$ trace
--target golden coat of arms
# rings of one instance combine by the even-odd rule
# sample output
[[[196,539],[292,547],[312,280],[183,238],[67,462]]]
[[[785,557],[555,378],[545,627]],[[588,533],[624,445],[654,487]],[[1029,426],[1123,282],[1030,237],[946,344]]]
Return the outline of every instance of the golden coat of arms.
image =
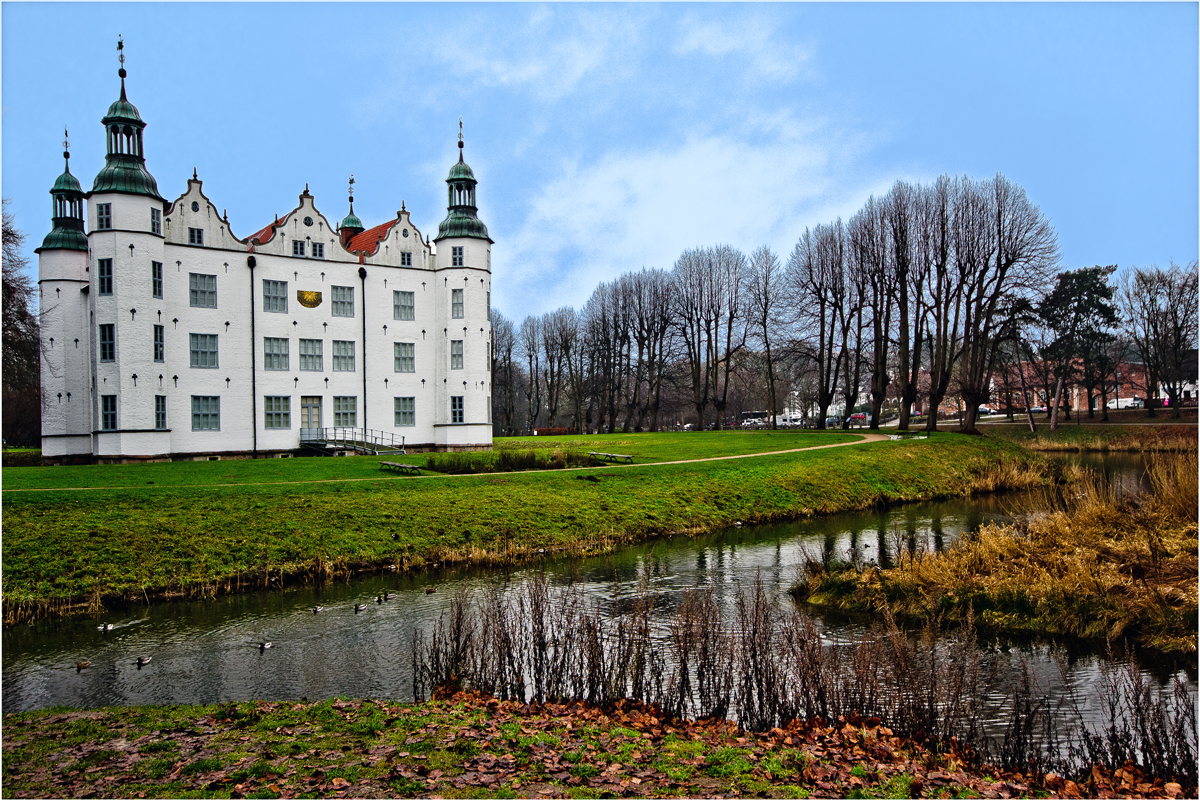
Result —
[[[299,303],[306,308],[316,308],[322,303],[322,293],[319,291],[313,291],[297,290],[297,298]]]

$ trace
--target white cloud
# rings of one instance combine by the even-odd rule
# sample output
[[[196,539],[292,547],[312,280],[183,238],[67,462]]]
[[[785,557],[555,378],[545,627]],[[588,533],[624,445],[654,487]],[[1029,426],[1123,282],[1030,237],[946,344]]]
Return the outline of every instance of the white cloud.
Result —
[[[591,165],[564,164],[560,175],[531,194],[529,214],[518,232],[493,251],[498,306],[518,317],[568,304],[581,307],[598,282],[644,266],[670,269],[683,249],[725,242],[747,251],[766,243],[786,257],[803,227],[855,212],[869,194],[883,192],[894,179],[854,175],[869,140],[827,129],[800,131],[793,125],[793,133],[751,142],[716,136],[690,138],[673,148],[639,152],[612,152]]]
[[[680,37],[674,46],[674,53],[681,55],[699,53],[713,57],[733,57],[750,66],[763,78],[778,81],[794,78],[812,58],[811,50],[798,43],[780,41],[775,35],[775,29],[767,20],[738,13],[721,22],[707,22],[689,21],[683,25]]]

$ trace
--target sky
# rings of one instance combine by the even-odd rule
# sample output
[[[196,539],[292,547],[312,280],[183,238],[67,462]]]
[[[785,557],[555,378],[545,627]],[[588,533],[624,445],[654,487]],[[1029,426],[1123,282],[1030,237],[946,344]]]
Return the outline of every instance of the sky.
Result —
[[[103,114],[119,94],[116,37],[124,36],[128,95],[144,119],[147,165],[168,201],[182,195],[195,168],[208,198],[227,212],[235,235],[244,238],[295,207],[306,183],[326,217],[345,216],[347,178],[355,175],[355,212],[368,227],[393,219],[403,200],[420,232],[433,237],[446,213],[446,175],[457,158],[458,123],[462,116],[466,158],[479,182],[476,202],[492,237],[493,305],[512,320],[584,303],[598,283],[644,267],[670,269],[684,249],[726,243],[748,252],[765,244],[785,259],[806,227],[849,216],[896,181],[931,182],[939,175],[1004,176],[1021,186],[1058,231],[1062,269],[1192,262],[1198,249],[1198,16],[1196,3],[905,3],[755,4],[5,3],[1,5],[2,189],[32,254],[50,228],[50,188],[62,170],[63,126],[70,128],[71,169],[87,190],[104,161]]]

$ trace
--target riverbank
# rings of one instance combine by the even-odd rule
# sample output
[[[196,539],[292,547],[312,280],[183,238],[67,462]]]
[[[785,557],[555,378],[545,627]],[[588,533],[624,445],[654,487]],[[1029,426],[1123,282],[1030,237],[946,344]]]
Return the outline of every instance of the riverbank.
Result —
[[[299,580],[318,580],[366,570],[414,570],[441,564],[516,564],[542,553],[581,555],[609,552],[624,544],[675,533],[702,533],[739,523],[782,521],[880,505],[1041,485],[1045,461],[1014,444],[989,438],[937,434],[932,439],[877,443],[717,461],[453,477],[398,478],[380,474],[376,459],[322,460],[321,470],[341,469],[341,479],[276,484],[262,480],[267,471],[318,469],[297,460],[121,466],[108,472],[87,468],[6,468],[4,516],[4,618],[6,625],[40,617],[91,611],[122,603],[147,603],[156,598],[207,596]],[[196,464],[208,469],[228,464],[227,485],[194,485],[178,480]],[[70,485],[73,476],[89,483],[105,477],[115,485],[84,491]],[[611,435],[625,443],[641,435]]]
[[[1077,797],[1172,798],[1184,796],[1185,787],[1150,778],[1130,764],[1114,771],[1096,767],[1078,784],[1053,774],[1029,775],[973,763],[969,754],[939,751],[912,740],[898,738],[877,719],[791,725],[759,734],[745,733],[727,721],[673,721],[652,708],[622,701],[603,709],[583,703],[531,705],[461,693],[452,698],[408,705],[372,700],[110,708],[86,711],[57,709],[3,716],[3,783],[5,797],[144,797],[285,798],[300,797],[589,798],[612,797],[940,798]]]
[[[1158,456],[1148,470],[1151,488],[1128,498],[1094,480],[1074,481],[1063,493],[1049,492],[1014,525],[983,527],[975,537],[961,539],[942,552],[911,555],[894,568],[809,563],[804,580],[792,591],[796,598],[819,607],[878,614],[886,610],[904,620],[923,621],[939,615],[950,621],[972,620],[981,629],[1032,632],[1097,640],[1129,639],[1156,650],[1196,653],[1198,604],[1197,492],[1196,451]]]
[[[981,431],[987,436],[1014,442],[1032,450],[1046,452],[1080,451],[1085,452],[1178,452],[1195,451],[1200,430],[1194,425],[1161,422],[1157,424],[1107,424],[1090,421],[1082,423],[1062,423],[1057,431],[1050,431],[1048,422],[1038,419],[1038,431],[1032,433],[1022,420],[1014,424],[990,423],[981,427]]]

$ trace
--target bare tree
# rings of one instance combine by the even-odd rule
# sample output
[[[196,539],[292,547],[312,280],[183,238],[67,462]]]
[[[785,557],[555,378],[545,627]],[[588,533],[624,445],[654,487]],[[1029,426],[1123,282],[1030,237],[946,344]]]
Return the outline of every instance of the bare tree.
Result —
[[[709,366],[716,337],[715,331],[718,309],[714,301],[710,275],[708,254],[702,248],[684,251],[674,265],[672,280],[674,287],[674,316],[686,357],[692,391],[692,402],[697,415],[697,430],[704,430],[704,414],[710,400],[712,370]]]
[[[958,184],[955,203],[954,245],[958,271],[963,283],[964,318],[963,347],[958,378],[961,396],[965,404],[961,427],[966,431],[974,432],[978,406],[989,400],[991,379],[999,341],[998,332],[1005,322],[998,313],[1002,300],[1008,296],[1031,296],[1043,287],[1058,259],[1057,237],[1053,228],[1037,206],[1029,201],[1023,189],[998,174],[991,181],[975,182],[965,177]]]
[[[772,340],[778,335],[780,324],[782,277],[782,267],[778,258],[770,248],[764,245],[756,249],[750,256],[748,282],[748,318],[754,342],[763,348],[768,402],[772,429],[778,429],[777,413],[780,407],[776,385],[776,367],[772,351]]]
[[[573,335],[574,311],[571,307],[564,307],[555,311],[544,314],[539,321],[542,352],[544,356],[542,379],[546,394],[547,423],[552,426],[556,425],[559,406],[564,385],[564,377],[566,353],[566,339]]]
[[[842,317],[839,311],[846,306],[847,294],[844,266],[844,232],[840,220],[831,225],[819,225],[803,234],[789,257],[787,268],[787,283],[800,338],[798,356],[813,362],[816,381],[816,403],[819,409],[818,428],[824,429],[828,410],[834,398],[843,366],[844,334],[841,328]]]
[[[908,429],[912,406],[918,395],[923,354],[926,348],[925,327],[929,308],[925,289],[929,270],[934,261],[924,249],[931,244],[930,238],[922,235],[926,223],[924,191],[903,182],[896,182],[884,202],[887,229],[891,240],[889,250],[895,298],[897,359],[896,382],[900,406],[899,429]]]
[[[730,384],[730,377],[736,355],[744,348],[747,335],[746,305],[743,289],[746,260],[743,253],[727,245],[719,245],[711,250],[711,273],[712,297],[718,313],[714,353],[719,354],[711,363],[714,374],[712,380],[714,405],[716,413],[716,429],[722,428]]]
[[[1156,267],[1136,268],[1123,279],[1120,295],[1128,332],[1142,359],[1149,377],[1147,395],[1152,396],[1159,385],[1166,391],[1176,419],[1180,416],[1180,404],[1184,380],[1196,372],[1197,310],[1198,285],[1196,261],[1182,267],[1172,261],[1168,270],[1162,270]],[[1153,406],[1148,403],[1149,414],[1154,414]]]
[[[2,329],[3,359],[3,436],[8,442],[31,445],[40,444],[41,426],[40,344],[35,285],[27,270],[29,262],[21,251],[27,236],[16,226],[15,219],[8,209],[9,199],[3,199]]]
[[[852,217],[847,227],[849,244],[852,285],[860,309],[858,342],[863,343],[863,319],[870,326],[871,414],[870,427],[877,430],[890,379],[888,372],[892,313],[894,306],[894,265],[889,256],[889,242],[885,215],[887,206],[871,197],[863,208]],[[855,374],[853,382],[856,387],[853,398],[846,397],[850,407],[856,404],[860,376]],[[864,346],[860,344],[858,361],[861,366]]]
[[[925,318],[925,335],[930,356],[929,379],[929,406],[926,430],[932,432],[937,430],[937,412],[948,390],[953,371],[962,346],[962,324],[964,281],[960,271],[952,262],[952,230],[955,226],[957,188],[944,174],[933,185],[922,192],[922,222],[917,256],[923,263],[919,271],[925,276],[928,312]]]
[[[492,365],[493,387],[493,407],[496,411],[494,427],[501,435],[514,435],[517,430],[515,425],[516,385],[514,354],[516,339],[512,322],[506,318],[497,310],[492,309]]]
[[[528,315],[521,324],[517,334],[517,341],[519,352],[527,367],[528,382],[525,389],[526,403],[528,415],[528,431],[532,434],[541,411],[542,397],[541,367],[542,353],[541,319]]]

